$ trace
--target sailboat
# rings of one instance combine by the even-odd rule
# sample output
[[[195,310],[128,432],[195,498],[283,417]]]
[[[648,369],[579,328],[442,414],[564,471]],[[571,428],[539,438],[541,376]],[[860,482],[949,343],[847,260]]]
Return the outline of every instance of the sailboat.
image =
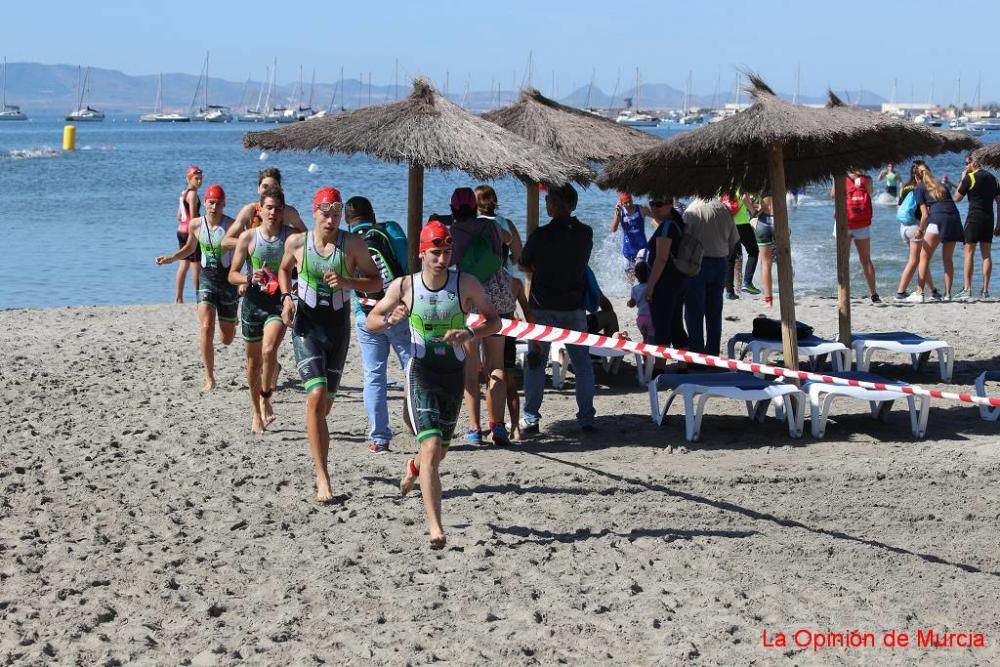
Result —
[[[79,122],[100,122],[105,120],[105,115],[103,112],[93,108],[88,104],[89,92],[89,79],[90,67],[88,67],[81,81],[79,67],[78,70],[78,88],[79,94],[78,103],[75,109],[68,114],[65,119],[68,121]]]
[[[626,109],[622,110],[616,118],[617,123],[633,127],[656,127],[659,123],[659,119],[654,116],[639,111],[639,102],[640,86],[639,71],[637,67],[636,72],[636,80],[635,107],[631,108],[630,99]]]
[[[705,123],[705,119],[702,114],[693,112],[690,106],[690,101],[692,82],[692,74],[689,70],[689,75],[686,82],[683,103],[683,111],[679,123],[683,125],[700,125]]]
[[[0,71],[0,101],[0,121],[11,120],[26,120],[29,118],[20,110],[19,106],[7,104],[6,99],[6,56],[3,61],[3,67]]]
[[[277,60],[275,56],[274,65],[271,74],[271,78],[264,107],[264,122],[287,123],[297,120],[295,109],[290,109],[285,107],[271,104],[271,98],[272,94],[277,96]]]
[[[206,58],[203,66],[203,70],[196,88],[194,99],[191,106],[191,120],[198,121],[221,123],[230,122],[233,120],[233,116],[228,107],[221,105],[213,105],[208,103],[208,73],[209,53],[206,53]],[[203,92],[203,99],[202,104],[196,112],[194,109],[198,97],[199,92]]]
[[[262,83],[258,93],[258,99],[255,108],[246,107],[243,113],[238,114],[237,120],[241,122],[264,122],[264,115],[260,112],[261,104],[264,88],[264,84]],[[240,106],[242,109],[246,92],[250,85],[251,79],[249,75],[247,82],[244,88],[244,93],[241,97]],[[265,79],[269,79],[269,70],[266,71]]]
[[[190,122],[190,117],[186,115],[178,113],[164,113],[162,110],[162,73],[158,78],[157,93],[154,111],[153,113],[143,115],[139,117],[140,122]]]

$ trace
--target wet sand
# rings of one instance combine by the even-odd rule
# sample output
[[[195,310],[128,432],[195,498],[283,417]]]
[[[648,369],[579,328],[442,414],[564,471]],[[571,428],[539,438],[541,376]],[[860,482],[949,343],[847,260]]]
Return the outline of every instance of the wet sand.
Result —
[[[416,441],[408,434],[398,436],[389,455],[369,454],[359,355],[353,342],[343,386],[330,415],[332,475],[341,504],[318,505],[303,424],[303,400],[286,339],[275,409],[278,419],[263,437],[251,436],[242,343],[217,350],[217,391],[203,395],[194,305],[0,311],[0,660],[7,664],[383,664],[447,661],[456,664],[742,664],[885,663],[988,664],[1000,661],[1000,441],[997,424],[981,421],[975,408],[936,400],[925,441],[912,439],[905,409],[898,404],[885,423],[871,420],[863,403],[837,402],[824,440],[792,439],[776,420],[754,426],[737,403],[710,401],[700,443],[685,443],[679,404],[660,430],[650,423],[647,391],[637,387],[631,365],[613,378],[598,370],[598,434],[584,436],[575,428],[572,383],[545,396],[542,435],[513,449],[475,451],[456,445],[444,463],[446,550],[428,550],[420,494],[399,499],[397,483]],[[995,340],[1000,310],[995,303],[876,307],[856,301],[855,330],[907,330],[947,338],[956,348],[955,386],[968,389],[981,369],[1000,369]],[[801,648],[792,634],[803,629],[815,632],[860,630],[880,637],[878,648]],[[917,648],[916,630],[985,633],[985,648]],[[803,298],[797,314],[824,335],[836,333],[836,301]],[[928,387],[942,387],[934,371],[915,373],[897,356],[874,371]],[[748,326],[761,301],[726,303],[724,339]],[[911,632],[911,646],[892,650],[881,645],[882,634],[894,630]],[[402,391],[392,389],[389,403],[394,425],[401,426]],[[786,633],[788,647],[764,647],[763,634]]]

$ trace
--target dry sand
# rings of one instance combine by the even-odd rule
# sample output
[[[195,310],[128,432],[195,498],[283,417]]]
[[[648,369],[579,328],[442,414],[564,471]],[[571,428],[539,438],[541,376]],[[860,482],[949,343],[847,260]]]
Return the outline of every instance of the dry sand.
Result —
[[[736,404],[710,403],[700,443],[686,444],[677,406],[662,430],[650,423],[646,394],[628,372],[612,379],[598,372],[598,435],[581,438],[574,425],[572,387],[546,395],[542,436],[516,449],[475,451],[456,446],[444,463],[446,551],[428,550],[419,492],[400,500],[396,486],[414,439],[400,435],[390,455],[369,454],[356,346],[331,417],[333,477],[343,505],[316,505],[297,378],[284,371],[275,405],[278,420],[264,437],[251,437],[240,339],[217,356],[219,389],[202,395],[194,305],[9,311],[0,313],[0,488],[0,660],[7,664],[210,664],[417,663],[445,661],[457,664],[664,664],[879,663],[996,664],[1000,659],[1000,448],[996,423],[983,422],[974,408],[940,401],[932,407],[927,440],[914,441],[899,405],[886,423],[873,422],[861,403],[838,403],[825,440],[791,440],[776,421],[754,426]],[[997,303],[873,307],[857,301],[855,330],[907,330],[946,337],[958,350],[954,384],[967,387],[982,368],[997,368]],[[795,647],[792,635],[798,629],[873,632],[879,648],[812,650]],[[916,648],[916,629],[985,633],[985,648]],[[798,315],[828,336],[835,331],[835,301],[804,298]],[[726,304],[725,337],[746,329],[759,301]],[[915,374],[898,359],[877,372],[934,387],[935,373]],[[882,648],[882,632],[914,632],[909,648]],[[788,634],[788,649],[762,646],[763,632]],[[400,425],[401,391],[390,393],[393,422]],[[293,368],[288,342],[281,349],[285,368]]]

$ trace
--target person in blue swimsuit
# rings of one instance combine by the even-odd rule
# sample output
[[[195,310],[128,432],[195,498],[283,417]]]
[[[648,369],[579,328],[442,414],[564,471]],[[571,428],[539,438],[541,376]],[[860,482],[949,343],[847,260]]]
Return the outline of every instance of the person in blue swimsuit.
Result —
[[[653,217],[649,208],[635,204],[630,194],[621,192],[610,227],[611,234],[617,233],[620,227],[623,233],[623,243],[622,247],[623,267],[626,283],[629,288],[635,283],[634,267],[637,253],[647,247],[646,226],[645,217]]]

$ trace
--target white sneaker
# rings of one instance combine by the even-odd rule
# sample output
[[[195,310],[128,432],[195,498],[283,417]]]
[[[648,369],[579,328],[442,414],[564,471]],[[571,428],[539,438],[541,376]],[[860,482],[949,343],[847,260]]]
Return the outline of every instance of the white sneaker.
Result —
[[[904,299],[905,302],[910,303],[924,303],[925,299],[923,293],[919,290],[914,292]]]

